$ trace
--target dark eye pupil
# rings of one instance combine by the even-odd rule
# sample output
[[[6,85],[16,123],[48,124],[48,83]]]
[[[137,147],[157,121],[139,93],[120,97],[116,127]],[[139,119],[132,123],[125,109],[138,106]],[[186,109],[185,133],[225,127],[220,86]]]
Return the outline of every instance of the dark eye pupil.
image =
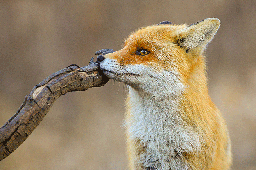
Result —
[[[143,55],[147,54],[147,51],[145,50],[141,50],[141,54]]]
[[[149,53],[150,52],[145,49],[140,49],[136,51],[136,54],[139,55],[143,56],[149,54]]]

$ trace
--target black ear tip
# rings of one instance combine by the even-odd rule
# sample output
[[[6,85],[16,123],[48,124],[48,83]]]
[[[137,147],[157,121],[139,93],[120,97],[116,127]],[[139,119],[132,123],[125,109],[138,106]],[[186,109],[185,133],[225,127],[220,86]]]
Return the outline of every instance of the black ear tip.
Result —
[[[161,22],[157,25],[166,24],[172,24],[172,22],[168,21],[163,21]]]

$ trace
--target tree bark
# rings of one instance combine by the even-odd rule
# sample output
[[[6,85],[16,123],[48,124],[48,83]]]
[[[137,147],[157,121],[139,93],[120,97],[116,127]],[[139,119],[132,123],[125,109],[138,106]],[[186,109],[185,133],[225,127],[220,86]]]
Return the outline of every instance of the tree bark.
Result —
[[[108,78],[102,74],[98,68],[98,64],[91,61],[89,65],[84,67],[80,67],[76,65],[71,65],[51,75],[45,79],[33,88],[29,95],[25,96],[25,100],[18,110],[15,115],[8,120],[5,125],[1,127],[0,132],[0,161],[8,156],[17,148],[22,144],[43,119],[48,112],[54,101],[60,97],[68,92],[77,91],[84,91],[92,87],[98,87],[104,85],[108,80]]]

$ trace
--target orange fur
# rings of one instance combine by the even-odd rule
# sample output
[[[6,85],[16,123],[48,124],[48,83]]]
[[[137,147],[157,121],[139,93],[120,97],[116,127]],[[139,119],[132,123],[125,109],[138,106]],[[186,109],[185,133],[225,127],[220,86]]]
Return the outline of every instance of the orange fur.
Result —
[[[229,169],[232,160],[231,155],[229,138],[225,122],[208,94],[207,81],[205,67],[205,58],[202,54],[206,46],[211,40],[217,31],[220,24],[218,19],[208,19],[190,26],[184,25],[171,25],[167,24],[151,26],[143,28],[132,34],[125,42],[124,48],[116,52],[106,55],[107,61],[101,62],[101,67],[106,75],[117,80],[125,83],[131,87],[127,102],[127,111],[126,118],[128,131],[127,132],[128,155],[131,169],[205,169]],[[165,142],[162,132],[169,128],[171,132],[177,126],[177,130],[170,134],[170,138],[167,137]],[[140,55],[137,51],[141,49],[145,49],[149,52],[145,55]],[[169,125],[166,123],[166,119],[175,121]],[[157,117],[157,119],[150,119],[147,114]],[[152,124],[161,127],[152,127]],[[140,118],[140,113],[142,113],[143,118]],[[140,125],[145,127],[140,130]],[[160,92],[154,92],[154,88]],[[160,146],[165,143],[167,146]],[[148,113],[143,112],[148,109]],[[173,105],[167,103],[174,103]],[[154,129],[151,131],[147,129]],[[153,142],[155,140],[155,147]]]

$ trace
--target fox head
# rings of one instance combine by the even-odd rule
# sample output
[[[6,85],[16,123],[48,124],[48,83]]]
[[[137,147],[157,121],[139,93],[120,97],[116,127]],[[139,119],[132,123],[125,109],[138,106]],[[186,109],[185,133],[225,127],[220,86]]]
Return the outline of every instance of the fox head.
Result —
[[[100,60],[100,68],[108,77],[124,83],[135,89],[161,97],[165,97],[165,94],[170,94],[175,95],[180,94],[185,87],[191,85],[188,83],[195,83],[202,85],[206,83],[206,80],[202,80],[205,74],[205,67],[204,58],[202,54],[208,43],[212,40],[220,25],[220,21],[215,18],[209,18],[191,25],[174,25],[169,22],[163,22],[160,24],[142,28],[131,34],[125,42],[124,46],[121,50],[105,55],[105,58]]]

